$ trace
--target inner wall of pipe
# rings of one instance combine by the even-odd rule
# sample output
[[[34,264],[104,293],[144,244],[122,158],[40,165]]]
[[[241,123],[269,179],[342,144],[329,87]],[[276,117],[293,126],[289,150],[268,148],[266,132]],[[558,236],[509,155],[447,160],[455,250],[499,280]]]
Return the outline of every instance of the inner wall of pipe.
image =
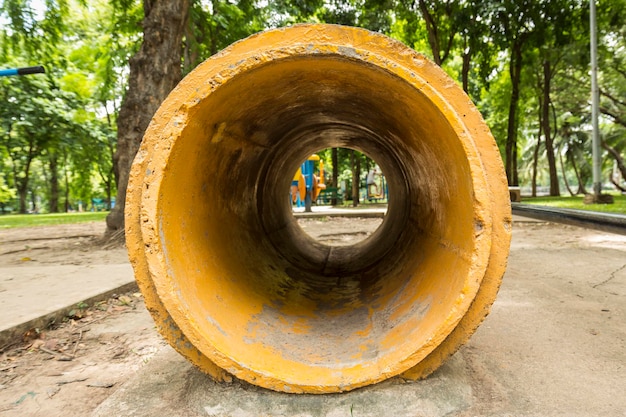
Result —
[[[423,93],[382,69],[335,55],[281,59],[234,77],[187,113],[187,126],[173,148],[160,190],[159,225],[168,271],[175,281],[180,300],[187,307],[188,319],[207,336],[214,352],[202,352],[208,355],[226,355],[235,363],[266,372],[285,372],[285,367],[256,362],[258,349],[278,353],[298,371],[297,363],[332,368],[369,366],[362,360],[375,357],[379,362],[399,363],[429,341],[444,326],[450,326],[451,315],[463,294],[474,248],[473,195],[469,167],[463,148],[446,118]],[[391,205],[382,226],[368,239],[350,247],[328,247],[313,240],[300,229],[293,218],[286,190],[297,167],[312,152],[329,147],[347,147],[366,153],[377,161],[388,178]]]

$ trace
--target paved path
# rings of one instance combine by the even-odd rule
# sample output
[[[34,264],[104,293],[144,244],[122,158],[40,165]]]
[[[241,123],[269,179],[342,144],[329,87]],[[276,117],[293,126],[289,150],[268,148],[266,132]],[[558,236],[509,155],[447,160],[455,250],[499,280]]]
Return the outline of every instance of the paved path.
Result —
[[[45,328],[52,321],[61,319],[81,302],[92,302],[134,286],[134,277],[129,263],[116,265],[70,265],[54,266],[54,275],[50,275],[50,266],[26,266],[4,267],[0,279],[0,346],[1,347],[30,329]]]

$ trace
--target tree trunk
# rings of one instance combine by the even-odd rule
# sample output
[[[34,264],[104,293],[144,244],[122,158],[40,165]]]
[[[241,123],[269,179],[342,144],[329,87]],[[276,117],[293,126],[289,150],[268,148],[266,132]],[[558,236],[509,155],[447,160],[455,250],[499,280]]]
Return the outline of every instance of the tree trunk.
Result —
[[[49,163],[50,177],[49,184],[50,182],[50,193],[49,206],[48,208],[50,213],[58,213],[59,201],[59,189],[58,166],[58,160],[57,156],[55,152],[51,152],[48,159]]]
[[[472,54],[471,48],[467,48],[467,52],[464,52],[462,57],[463,61],[462,66],[462,87],[465,93],[469,95],[469,75],[471,59],[471,52]]]
[[[333,167],[332,176],[332,186],[337,188],[337,192],[339,191],[338,178],[339,163],[338,160],[338,148],[332,148],[331,153],[331,158]],[[338,200],[335,193],[335,197],[331,198],[331,205],[336,207]]]
[[[18,191],[19,203],[19,213],[22,214],[26,214],[27,212],[26,204],[27,202],[27,187],[26,187],[22,185],[18,185],[20,186],[17,186]]]
[[[64,211],[65,213],[69,212],[70,208],[69,195],[70,190],[69,187],[69,174],[68,165],[69,167],[67,151],[64,150],[63,153],[64,178]]]
[[[615,159],[618,168],[623,178],[626,182],[626,164],[623,157],[621,155],[616,149],[609,145],[606,141],[602,140],[601,145],[604,149],[608,151],[611,156]]]
[[[37,196],[35,192],[35,189],[31,189],[31,202],[32,212],[34,213],[38,213],[39,211],[37,204]]]
[[[576,160],[573,156],[570,159],[571,164],[576,176],[579,186],[577,192],[577,194],[588,194],[587,189],[586,191],[585,185],[579,170],[576,164]]]
[[[31,145],[23,171],[25,176],[20,177],[15,166],[15,161],[13,161],[14,166],[13,173],[15,187],[17,188],[19,200],[19,214],[27,214],[27,197],[30,173],[30,166],[35,156],[35,152],[33,152]]]
[[[118,116],[118,135],[117,150],[114,156],[114,164],[118,179],[118,188],[115,206],[107,217],[107,232],[112,232],[124,228],[124,208],[130,168],[144,133],[153,115],[161,103],[181,79],[182,40],[189,9],[189,0],[144,0],[143,41],[139,50],[130,60],[129,86]]]
[[[538,118],[539,120],[539,129],[537,143],[533,155],[532,175],[531,186],[531,196],[536,198],[537,194],[537,186],[538,164],[539,154],[541,143],[541,137],[543,133],[543,127],[541,122],[542,116],[542,111],[543,105],[541,97],[538,98],[539,106]]]
[[[551,134],[550,113],[551,100],[550,95],[551,81],[552,73],[550,63],[548,60],[544,60],[543,65],[543,77],[544,81],[543,86],[543,99],[542,120],[544,136],[549,169],[550,189],[550,196],[559,196],[560,194],[557,170],[554,148],[553,142],[553,138]]]
[[[356,207],[358,206],[360,197],[359,194],[360,182],[359,177],[360,179],[360,159],[355,150],[350,150],[350,155],[352,171],[352,196],[353,206]]]
[[[507,178],[509,185],[518,186],[517,163],[517,111],[520,94],[520,88],[522,64],[522,50],[521,43],[517,41],[513,43],[512,48],[509,69],[512,87],[508,119],[507,136],[505,148],[505,165]]]
[[[564,183],[568,192],[569,192],[571,196],[575,196],[576,195],[572,190],[567,179],[566,171],[565,169],[565,165],[563,161],[562,155],[559,151],[559,159],[561,167]]]
[[[434,61],[437,65],[441,66],[442,63],[441,52],[438,33],[438,28],[431,15],[424,0],[419,0],[419,7],[422,13],[426,26],[428,37],[428,41],[432,51]]]
[[[626,193],[626,188],[622,187],[619,183],[614,177],[612,173],[609,175],[609,179],[612,184],[620,191],[624,193]]]
[[[211,55],[215,55],[218,51],[218,36],[220,27],[219,23],[213,27],[209,24],[210,36],[210,47]],[[212,0],[213,20],[215,20],[217,15],[217,11],[219,7],[219,0]]]

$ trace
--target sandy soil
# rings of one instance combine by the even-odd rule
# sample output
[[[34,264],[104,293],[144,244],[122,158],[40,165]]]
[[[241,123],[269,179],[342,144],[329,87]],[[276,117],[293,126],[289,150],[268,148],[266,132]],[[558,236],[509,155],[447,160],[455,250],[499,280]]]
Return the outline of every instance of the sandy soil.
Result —
[[[466,346],[460,352],[470,376],[474,402],[462,415],[623,415],[626,405],[623,393],[626,388],[626,237],[571,227],[540,223],[515,224],[512,251],[502,290],[491,314]],[[0,416],[86,416],[136,374],[165,344],[157,334],[139,293],[128,293],[76,312],[57,328],[49,330],[0,351]],[[124,248],[103,249],[95,243],[103,225],[75,225],[3,231],[0,265],[24,262],[25,258],[52,266],[67,263],[118,263],[127,257]],[[309,219],[301,222],[302,229],[328,243],[345,244],[369,234],[381,223],[376,219]]]
[[[331,246],[344,246],[354,244],[367,238],[379,227],[382,222],[382,218],[346,218],[336,217],[332,218],[324,217],[323,218],[299,219],[298,223],[303,230],[312,237],[322,243]]]
[[[102,245],[100,241],[105,229],[104,222],[89,222],[85,223],[51,226],[41,226],[25,228],[4,229],[0,231],[0,266],[18,265],[27,262],[45,265],[77,265],[99,263],[120,263],[127,262],[127,254],[125,248],[121,245]]]

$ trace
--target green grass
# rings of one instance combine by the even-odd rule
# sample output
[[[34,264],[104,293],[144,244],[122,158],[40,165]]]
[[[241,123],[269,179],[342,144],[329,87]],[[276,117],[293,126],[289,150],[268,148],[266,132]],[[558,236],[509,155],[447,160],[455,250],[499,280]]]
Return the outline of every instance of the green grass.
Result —
[[[0,229],[14,228],[47,225],[69,224],[96,221],[103,221],[109,212],[84,212],[82,213],[66,213],[44,214],[14,214],[0,215]]]
[[[621,214],[626,215],[626,196],[624,195],[613,194],[614,198],[614,204],[583,204],[583,196],[565,197],[534,197],[536,198],[526,197],[522,197],[522,203],[527,204],[537,205],[561,208],[582,210],[602,212]]]

